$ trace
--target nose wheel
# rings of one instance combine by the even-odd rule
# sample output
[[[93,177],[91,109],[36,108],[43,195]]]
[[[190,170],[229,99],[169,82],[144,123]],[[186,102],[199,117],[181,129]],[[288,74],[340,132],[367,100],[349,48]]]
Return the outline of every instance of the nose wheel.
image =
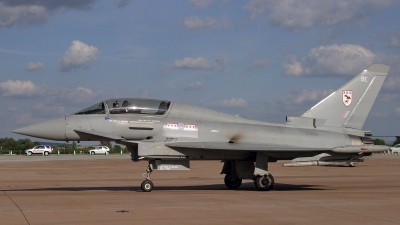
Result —
[[[150,181],[150,177],[151,173],[153,170],[151,163],[149,161],[149,164],[147,168],[145,173],[141,175],[147,180],[144,180],[141,184],[141,188],[143,192],[151,192],[153,190],[154,186],[152,182]]]
[[[150,180],[146,180],[142,182],[141,187],[142,191],[145,192],[150,192],[152,191],[154,186],[152,182]]]

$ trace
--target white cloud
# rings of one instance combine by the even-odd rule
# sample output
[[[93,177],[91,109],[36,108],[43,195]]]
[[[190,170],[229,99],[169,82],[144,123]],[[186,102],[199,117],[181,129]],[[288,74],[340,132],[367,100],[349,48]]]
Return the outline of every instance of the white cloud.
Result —
[[[129,46],[124,47],[124,50],[128,52],[128,54],[127,55],[123,55],[120,57],[137,57],[144,58],[150,56],[152,53],[149,49],[138,46],[129,45]]]
[[[211,69],[213,66],[214,65],[208,64],[208,59],[202,57],[192,58],[188,58],[188,57],[181,60],[176,60],[173,65],[174,68],[196,69]]]
[[[244,99],[240,98],[232,98],[230,99],[223,100],[217,104],[221,106],[224,107],[247,107],[247,103]]]
[[[372,112],[372,116],[374,116],[376,118],[386,118],[390,115],[386,112],[383,113],[377,112],[373,113]]]
[[[390,0],[383,0],[379,1],[373,0],[326,0],[322,1],[318,0],[305,0],[301,1],[287,0],[251,0],[242,8],[250,12],[250,14],[247,20],[251,20],[261,15],[267,10],[271,13],[268,14],[268,21],[270,25],[284,27],[291,30],[298,30],[312,27],[313,26],[333,26],[350,22],[359,21],[376,14],[396,3],[396,1]]]
[[[74,40],[74,42],[73,40],[70,47],[69,47],[60,61],[60,70],[66,72],[87,66],[88,63],[97,60],[97,56],[101,54],[97,47],[91,46],[93,45],[90,46],[78,40]]]
[[[45,101],[30,101],[29,103],[21,104],[14,104],[18,106],[10,107],[7,108],[14,117],[17,124],[30,124],[40,122],[47,119],[44,118],[51,118],[58,117],[66,115],[65,107],[61,105],[54,105],[54,102],[50,102],[46,98]]]
[[[399,102],[400,100],[400,93],[388,92],[390,93],[386,92],[387,93],[383,92],[380,92],[378,95],[377,101],[378,99],[378,101],[387,102]]]
[[[322,99],[327,96],[333,92],[333,90],[324,90],[322,91],[318,90],[301,90],[297,91],[294,91],[289,95],[278,101],[286,105],[293,105],[291,104],[300,105],[306,103],[315,102]]]
[[[36,63],[30,62],[30,64],[29,62],[25,68],[26,71],[32,71],[39,70],[43,68],[44,68],[44,64],[42,62],[38,62]]]
[[[222,53],[213,63],[209,63],[207,58],[201,57],[193,58],[189,58],[189,57],[179,60],[175,60],[175,61],[171,67],[174,68],[181,69],[202,70],[211,70],[213,69],[226,67],[227,61],[227,60],[224,53]]]
[[[388,46],[392,48],[400,48],[400,42],[398,38],[396,37],[392,37],[390,41]]]
[[[286,58],[284,64],[283,62],[284,75],[289,76],[301,76],[303,73],[303,71],[301,63],[297,61],[297,56],[293,55],[288,55]]]
[[[396,107],[395,112],[400,115],[400,107]]]
[[[93,92],[90,88],[78,87],[76,90],[80,92],[82,92],[88,94],[93,94]]]
[[[364,69],[370,66],[377,56],[369,50],[359,45],[354,45],[348,44],[338,45],[334,45],[322,46],[311,49],[306,57],[302,58],[301,62],[297,61],[297,56],[289,55],[283,65],[284,71],[283,75],[290,76],[332,76],[336,75],[345,76],[354,76],[359,73]]]
[[[203,18],[205,19],[201,19],[197,16],[192,15],[192,16],[185,18],[183,22],[184,27],[188,29],[196,29],[211,28],[216,29],[227,28],[231,27],[226,15],[222,16],[220,20],[215,18],[207,17]]]
[[[19,109],[15,106],[9,106],[5,108],[9,111],[15,111]]]
[[[248,11],[249,11],[250,14],[248,20],[252,20],[264,13],[268,6],[270,5],[268,1],[262,0],[250,0],[247,4],[242,7],[244,9]]]
[[[85,87],[80,87],[73,89],[61,87],[50,87],[46,85],[38,86],[31,81],[25,81],[15,80],[17,81],[8,80],[8,81],[0,83],[0,93],[2,97],[14,98],[39,97],[49,104],[53,105],[67,105],[80,104],[93,103],[93,101],[97,99],[101,92],[96,92],[89,88]]]
[[[25,5],[21,6],[7,6],[0,2],[0,27],[8,27],[12,26],[16,24],[24,26],[34,25],[43,23],[47,22],[48,18],[52,13],[48,11],[45,7],[41,6],[34,5],[26,6]]]
[[[393,74],[399,74],[400,72],[400,55],[387,55],[384,53],[377,53],[376,62],[377,63],[382,63],[387,65],[390,66],[390,71],[388,72],[392,75]]]
[[[10,80],[8,80],[5,82],[0,83],[0,93],[5,97],[34,97],[44,94],[43,89],[37,86],[31,81],[30,80],[26,81],[22,81],[18,80],[14,81]]]
[[[62,115],[66,115],[65,108],[63,105],[54,105],[54,103],[49,101],[45,102],[36,102],[32,107],[34,115],[36,115],[40,117],[41,118],[52,118],[57,117]]]
[[[78,104],[89,103],[93,102],[98,96],[100,94],[95,92],[89,88],[83,87],[79,87],[74,89],[64,88],[54,88],[48,91],[54,97],[50,100],[53,102],[60,103],[60,102],[70,104]]]
[[[204,84],[202,82],[196,81],[197,82],[193,82],[185,86],[184,91],[195,90],[200,90],[204,89]]]
[[[118,7],[118,8],[122,8],[126,6],[135,1],[136,0],[115,0],[114,3],[114,5]]]
[[[270,60],[268,59],[256,59],[258,60],[254,60],[250,65],[249,68],[252,69],[261,68],[265,68],[269,66],[270,62]]]
[[[145,90],[140,89],[140,90],[137,91],[136,94],[139,98],[148,98],[149,94],[149,92]]]
[[[34,118],[32,117],[32,113],[22,113],[24,114],[16,115],[14,116],[17,124],[32,124],[41,122],[45,120],[46,119],[40,118]]]
[[[262,101],[269,105],[268,106],[265,111],[265,113],[278,116],[281,118],[284,116],[296,115],[300,115],[304,112],[311,107],[316,104],[334,91],[335,90],[294,90],[289,95],[285,96],[280,99],[267,99]]]
[[[196,8],[204,8],[212,4],[213,4],[214,0],[189,0],[190,3],[194,4]]]
[[[95,0],[66,1],[20,1],[0,0],[0,27],[10,27],[16,25],[25,26],[29,26],[41,24],[47,22],[50,16],[58,12],[62,9],[88,9]]]
[[[394,91],[396,90],[400,92],[400,77],[398,76],[395,77],[391,76],[392,77],[387,77],[383,85],[382,89],[385,90],[385,89],[388,90],[394,90]]]

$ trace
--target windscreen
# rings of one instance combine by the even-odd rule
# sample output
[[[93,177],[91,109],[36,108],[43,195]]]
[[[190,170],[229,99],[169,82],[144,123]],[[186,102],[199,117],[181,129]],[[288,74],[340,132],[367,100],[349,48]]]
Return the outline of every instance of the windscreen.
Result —
[[[99,102],[101,103],[98,103],[86,108],[75,113],[72,115],[81,115],[98,114],[105,114],[105,107],[103,102]]]
[[[170,105],[169,101],[156,100],[146,99],[136,99],[132,98],[128,99],[120,98],[122,99],[115,99],[107,100],[106,102],[108,106],[109,112],[111,114],[144,114],[157,115],[161,115],[165,114],[168,110]]]

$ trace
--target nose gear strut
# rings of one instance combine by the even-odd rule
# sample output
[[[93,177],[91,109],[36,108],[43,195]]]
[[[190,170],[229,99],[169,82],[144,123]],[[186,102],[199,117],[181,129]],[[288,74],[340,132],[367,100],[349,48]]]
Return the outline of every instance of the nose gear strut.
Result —
[[[142,174],[142,175],[146,180],[143,181],[141,185],[141,188],[143,192],[151,192],[153,190],[154,186],[152,182],[150,181],[150,177],[151,173],[153,170],[151,161],[149,161],[149,164],[147,168],[145,173]]]

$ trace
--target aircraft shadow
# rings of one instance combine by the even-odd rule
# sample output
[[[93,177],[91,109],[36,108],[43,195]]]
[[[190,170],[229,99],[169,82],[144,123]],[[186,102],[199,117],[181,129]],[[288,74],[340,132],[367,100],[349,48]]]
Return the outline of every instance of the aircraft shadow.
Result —
[[[73,192],[86,191],[134,191],[141,192],[140,186],[114,187],[109,186],[107,187],[61,187],[43,188],[21,189],[3,189],[1,190],[9,192],[28,191],[69,191]],[[159,186],[155,185],[154,190],[157,191],[163,191],[186,190],[199,191],[204,190],[208,190],[223,191],[230,190],[223,184],[214,184],[212,185],[203,185],[181,186]],[[299,191],[322,190],[327,190],[331,188],[320,186],[310,185],[306,185],[275,183],[274,187],[272,191]],[[237,189],[231,191],[259,191],[255,188],[254,184],[249,182],[250,183],[243,183],[241,187]]]
[[[155,184],[154,190],[216,190],[214,191],[230,190],[223,184],[217,184],[213,185],[206,185],[184,186],[156,186]],[[289,184],[275,183],[274,188],[270,191],[297,191],[318,190],[326,190],[330,188],[325,188],[320,186],[308,185],[297,185]],[[252,182],[250,183],[243,183],[242,186],[237,189],[230,191],[258,191],[253,183]]]

